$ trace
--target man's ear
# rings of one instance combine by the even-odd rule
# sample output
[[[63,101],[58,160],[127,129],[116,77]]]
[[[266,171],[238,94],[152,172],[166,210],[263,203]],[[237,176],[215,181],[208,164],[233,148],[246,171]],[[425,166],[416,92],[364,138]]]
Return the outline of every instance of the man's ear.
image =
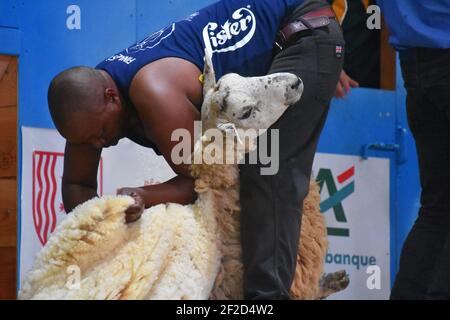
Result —
[[[110,102],[114,102],[118,100],[119,98],[117,92],[112,88],[107,88],[104,90],[104,94],[105,102],[109,103]]]
[[[212,53],[205,49],[205,62],[203,74],[204,75],[204,79],[203,92],[204,96],[206,96],[207,92],[215,87],[216,83],[215,73],[212,60]]]

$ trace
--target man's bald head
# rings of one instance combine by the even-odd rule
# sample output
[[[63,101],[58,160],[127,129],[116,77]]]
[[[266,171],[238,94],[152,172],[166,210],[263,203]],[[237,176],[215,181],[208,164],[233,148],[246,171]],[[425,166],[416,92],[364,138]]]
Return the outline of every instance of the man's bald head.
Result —
[[[64,71],[57,75],[52,81],[49,87],[48,94],[48,102],[51,115],[56,126],[60,132],[64,130],[70,122],[83,116],[88,116],[100,112],[105,104],[105,98],[104,94],[107,86],[107,81],[102,75],[100,71],[89,67],[75,67]]]

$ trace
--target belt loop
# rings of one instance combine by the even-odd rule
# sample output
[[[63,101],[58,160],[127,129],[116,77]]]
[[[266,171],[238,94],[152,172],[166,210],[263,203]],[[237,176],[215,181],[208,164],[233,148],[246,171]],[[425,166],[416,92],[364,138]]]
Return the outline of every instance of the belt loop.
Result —
[[[287,40],[286,36],[285,35],[281,29],[278,33],[278,35],[280,38],[281,44],[284,44]]]
[[[316,29],[305,19],[301,17],[298,17],[297,20],[301,22],[310,30],[312,34],[315,34],[316,33]]]
[[[283,51],[285,43],[286,43],[287,39],[285,35],[282,30],[279,30],[278,32],[275,40],[274,43],[279,51],[279,52]]]

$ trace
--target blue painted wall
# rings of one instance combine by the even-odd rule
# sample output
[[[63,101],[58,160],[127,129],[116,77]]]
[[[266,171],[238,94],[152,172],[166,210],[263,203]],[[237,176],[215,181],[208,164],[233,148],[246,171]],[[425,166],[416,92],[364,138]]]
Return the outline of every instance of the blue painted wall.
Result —
[[[46,94],[48,85],[53,76],[66,68],[76,65],[88,65],[93,66],[103,59],[166,25],[172,21],[177,20],[214,1],[215,0],[172,0],[160,1],[138,0],[21,0],[0,0],[0,53],[19,55],[19,126],[54,128],[47,109]],[[415,147],[406,123],[405,110],[405,93],[402,86],[402,80],[398,69],[397,91],[387,91],[364,89],[354,90],[345,100],[333,101],[330,113],[319,147],[320,152],[356,155],[360,155],[363,146],[374,142],[399,143],[398,127],[407,128],[404,143],[407,162],[399,164],[399,156],[396,152],[370,151],[370,156],[389,158],[391,162],[391,262],[392,280],[398,266],[398,259],[402,244],[416,216],[419,203],[419,190]],[[81,30],[68,30],[65,23],[68,17],[67,8],[74,4],[81,8]],[[22,138],[19,131],[19,145]]]
[[[20,36],[18,28],[19,25],[18,20],[18,11],[16,5],[16,1],[12,0],[0,0],[0,50],[3,54],[18,55],[20,48]]]

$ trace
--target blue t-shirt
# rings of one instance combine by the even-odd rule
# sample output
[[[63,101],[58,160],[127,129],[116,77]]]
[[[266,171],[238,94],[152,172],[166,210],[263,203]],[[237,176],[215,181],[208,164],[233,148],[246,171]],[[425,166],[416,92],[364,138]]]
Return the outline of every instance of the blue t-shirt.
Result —
[[[437,48],[450,48],[450,0],[377,0],[377,4],[379,4],[382,10],[391,33],[390,41],[392,45],[398,49],[404,49],[416,47]]]
[[[161,58],[174,57],[185,59],[196,65],[202,71],[204,64],[205,47],[212,53],[213,62],[217,79],[225,74],[233,72],[245,76],[259,76],[267,74],[271,63],[273,44],[278,30],[287,14],[305,0],[222,0],[194,13],[182,20],[172,24],[163,29],[156,32],[141,41],[100,63],[96,68],[106,70],[115,81],[123,95],[128,99],[129,86],[137,72],[146,65]]]

